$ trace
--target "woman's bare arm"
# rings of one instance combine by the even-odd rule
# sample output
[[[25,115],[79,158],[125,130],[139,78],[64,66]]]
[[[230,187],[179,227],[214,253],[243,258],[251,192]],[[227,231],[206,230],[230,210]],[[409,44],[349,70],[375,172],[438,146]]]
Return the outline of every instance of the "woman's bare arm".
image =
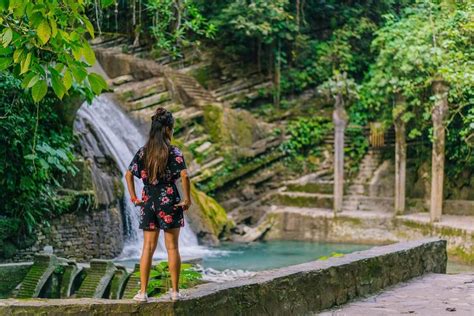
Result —
[[[176,206],[182,206],[184,210],[187,210],[191,205],[191,199],[190,184],[190,180],[186,169],[182,170],[181,170],[180,174],[182,185],[184,200],[177,204]]]
[[[136,205],[137,205],[141,203],[141,201],[137,200],[137,196],[136,195],[134,182],[133,175],[129,170],[127,170],[125,175],[127,186],[128,191],[133,202],[134,199],[136,201],[135,204]]]

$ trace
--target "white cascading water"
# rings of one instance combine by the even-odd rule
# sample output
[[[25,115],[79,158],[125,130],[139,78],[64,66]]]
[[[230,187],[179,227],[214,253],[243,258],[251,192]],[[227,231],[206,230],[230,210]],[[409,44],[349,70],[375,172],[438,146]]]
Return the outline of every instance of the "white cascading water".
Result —
[[[124,173],[137,150],[146,143],[146,138],[135,125],[133,121],[124,113],[109,95],[105,94],[95,98],[91,104],[83,103],[76,116],[94,126],[95,133],[100,133],[101,138],[106,141],[103,145],[109,150],[120,169]],[[121,178],[125,189],[124,206],[125,223],[129,234],[126,241],[124,249],[118,259],[133,258],[139,258],[141,251],[143,236],[141,231],[138,227],[139,223],[139,209],[130,202],[130,196],[126,188],[126,182],[124,177]],[[180,251],[183,256],[202,256],[206,251],[205,247],[198,246],[197,238],[185,219],[185,225],[181,230],[179,239]],[[166,258],[163,233],[160,233],[158,249],[155,253],[155,258]],[[141,180],[135,179],[135,184],[137,195],[141,196],[142,185]]]

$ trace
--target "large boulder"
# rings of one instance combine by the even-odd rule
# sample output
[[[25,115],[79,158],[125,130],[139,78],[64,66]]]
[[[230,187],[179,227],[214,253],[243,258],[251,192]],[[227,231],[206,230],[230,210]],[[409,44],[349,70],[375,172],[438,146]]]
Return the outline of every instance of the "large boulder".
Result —
[[[198,189],[192,184],[191,189],[192,200],[193,204],[186,214],[192,229],[197,235],[201,244],[215,245],[219,243],[219,237],[222,237],[228,234],[231,228],[235,226],[234,222],[228,218],[227,214],[223,207],[214,199]]]

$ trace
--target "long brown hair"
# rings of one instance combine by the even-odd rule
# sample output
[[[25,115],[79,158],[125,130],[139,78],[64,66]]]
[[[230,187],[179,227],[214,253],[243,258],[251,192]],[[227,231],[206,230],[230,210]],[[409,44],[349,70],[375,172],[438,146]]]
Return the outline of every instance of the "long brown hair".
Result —
[[[163,177],[165,172],[169,154],[169,150],[171,145],[171,140],[174,123],[174,119],[171,112],[160,106],[152,117],[152,122],[148,140],[145,146],[145,166],[151,183],[152,182]]]

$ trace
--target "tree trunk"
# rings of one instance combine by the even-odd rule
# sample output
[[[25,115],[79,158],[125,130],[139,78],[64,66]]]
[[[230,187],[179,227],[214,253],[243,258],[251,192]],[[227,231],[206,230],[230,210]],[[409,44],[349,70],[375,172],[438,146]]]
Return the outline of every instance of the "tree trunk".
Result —
[[[433,131],[432,164],[432,173],[431,194],[430,213],[432,223],[441,220],[443,199],[444,171],[445,155],[445,123],[448,113],[448,101],[447,97],[448,93],[448,88],[447,83],[441,80],[436,80],[433,84],[433,91],[436,97],[435,104],[432,111]]]
[[[257,67],[259,74],[262,72],[261,65],[261,60],[262,48],[262,44],[260,38],[258,38],[257,41]]]
[[[344,131],[347,124],[347,116],[346,112],[344,108],[344,102],[343,97],[340,92],[336,97],[335,105],[335,109],[333,113],[333,121],[335,129],[334,154],[334,213],[336,214],[342,211],[343,200],[344,176]]]
[[[395,144],[395,210],[395,214],[399,215],[405,213],[406,199],[406,160],[407,156],[406,135],[406,123],[401,119],[405,111],[400,109],[405,109],[406,105],[406,101],[404,96],[397,93],[395,97],[395,105],[398,110],[396,116],[394,119],[396,143]]]
[[[296,22],[297,30],[299,33],[300,19],[300,0],[296,0]]]
[[[275,65],[274,80],[273,91],[274,89],[273,96],[274,106],[278,109],[280,105],[281,83],[281,45],[280,40],[278,40],[276,52],[275,57]]]

